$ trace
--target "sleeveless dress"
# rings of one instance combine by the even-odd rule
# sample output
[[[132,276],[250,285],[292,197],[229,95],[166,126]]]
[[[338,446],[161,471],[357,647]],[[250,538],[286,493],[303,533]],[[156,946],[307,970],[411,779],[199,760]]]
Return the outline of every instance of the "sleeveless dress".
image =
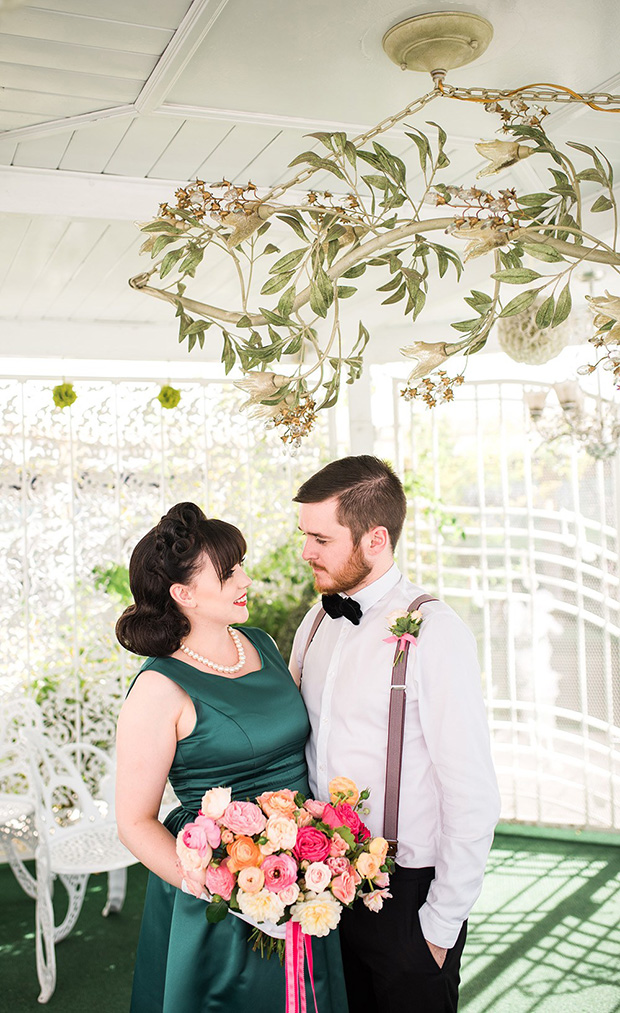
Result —
[[[175,658],[149,658],[141,668],[159,671],[185,690],[194,703],[197,719],[192,734],[178,742],[169,778],[181,805],[168,815],[164,824],[174,835],[197,815],[203,793],[212,787],[231,786],[233,800],[254,800],[261,792],[289,788],[309,794],[304,748],[310,725],[301,697],[275,644],[267,634],[256,628],[242,630],[258,651],[263,667],[233,680],[203,672]],[[232,915],[211,926],[206,921],[206,903],[177,889],[150,872],[134,973],[131,1013],[278,1013],[285,1010],[285,972],[277,957],[262,958],[248,940],[252,927]],[[348,1010],[337,932],[332,932],[325,938],[312,938],[315,989],[319,1013],[344,1013]],[[307,978],[308,1010],[314,1009]]]

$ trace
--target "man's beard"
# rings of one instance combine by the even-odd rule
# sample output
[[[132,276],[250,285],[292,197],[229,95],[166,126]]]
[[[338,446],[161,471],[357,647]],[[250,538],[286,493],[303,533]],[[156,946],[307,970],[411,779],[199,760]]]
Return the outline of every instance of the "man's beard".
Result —
[[[372,572],[372,567],[365,559],[361,546],[357,545],[341,569],[334,573],[328,573],[322,569],[315,573],[315,589],[320,593],[345,593],[358,586]]]

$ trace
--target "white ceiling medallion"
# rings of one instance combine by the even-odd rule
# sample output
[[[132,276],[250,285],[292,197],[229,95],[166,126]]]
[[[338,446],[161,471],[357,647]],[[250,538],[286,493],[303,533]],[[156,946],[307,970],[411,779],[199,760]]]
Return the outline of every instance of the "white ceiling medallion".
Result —
[[[422,14],[400,22],[387,31],[382,40],[383,48],[390,59],[404,70],[445,73],[474,61],[485,52],[493,36],[493,26],[484,18],[474,13],[449,11],[437,13]]]

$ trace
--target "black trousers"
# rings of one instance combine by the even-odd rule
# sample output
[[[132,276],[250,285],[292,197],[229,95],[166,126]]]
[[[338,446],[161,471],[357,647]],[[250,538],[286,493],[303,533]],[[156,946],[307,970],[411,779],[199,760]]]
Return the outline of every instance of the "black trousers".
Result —
[[[345,979],[350,1010],[356,1013],[456,1013],[458,1000],[459,967],[466,936],[467,922],[463,925],[456,943],[448,952],[442,968],[435,961],[421,931],[418,912],[425,900],[435,872],[434,868],[410,869],[397,866],[390,879],[391,899],[387,899],[381,912],[370,912],[360,900],[352,908],[343,910],[340,925],[340,935]]]

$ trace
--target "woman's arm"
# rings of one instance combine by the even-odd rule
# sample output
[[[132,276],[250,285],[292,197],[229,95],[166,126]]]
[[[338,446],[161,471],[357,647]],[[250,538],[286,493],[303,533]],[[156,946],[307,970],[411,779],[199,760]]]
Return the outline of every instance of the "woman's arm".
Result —
[[[146,670],[140,676],[123,704],[117,728],[117,758],[116,813],[119,839],[148,869],[177,888],[181,887],[182,877],[177,867],[175,838],[157,819],[167,778],[177,746],[177,724],[189,699],[183,690],[159,672]]]

